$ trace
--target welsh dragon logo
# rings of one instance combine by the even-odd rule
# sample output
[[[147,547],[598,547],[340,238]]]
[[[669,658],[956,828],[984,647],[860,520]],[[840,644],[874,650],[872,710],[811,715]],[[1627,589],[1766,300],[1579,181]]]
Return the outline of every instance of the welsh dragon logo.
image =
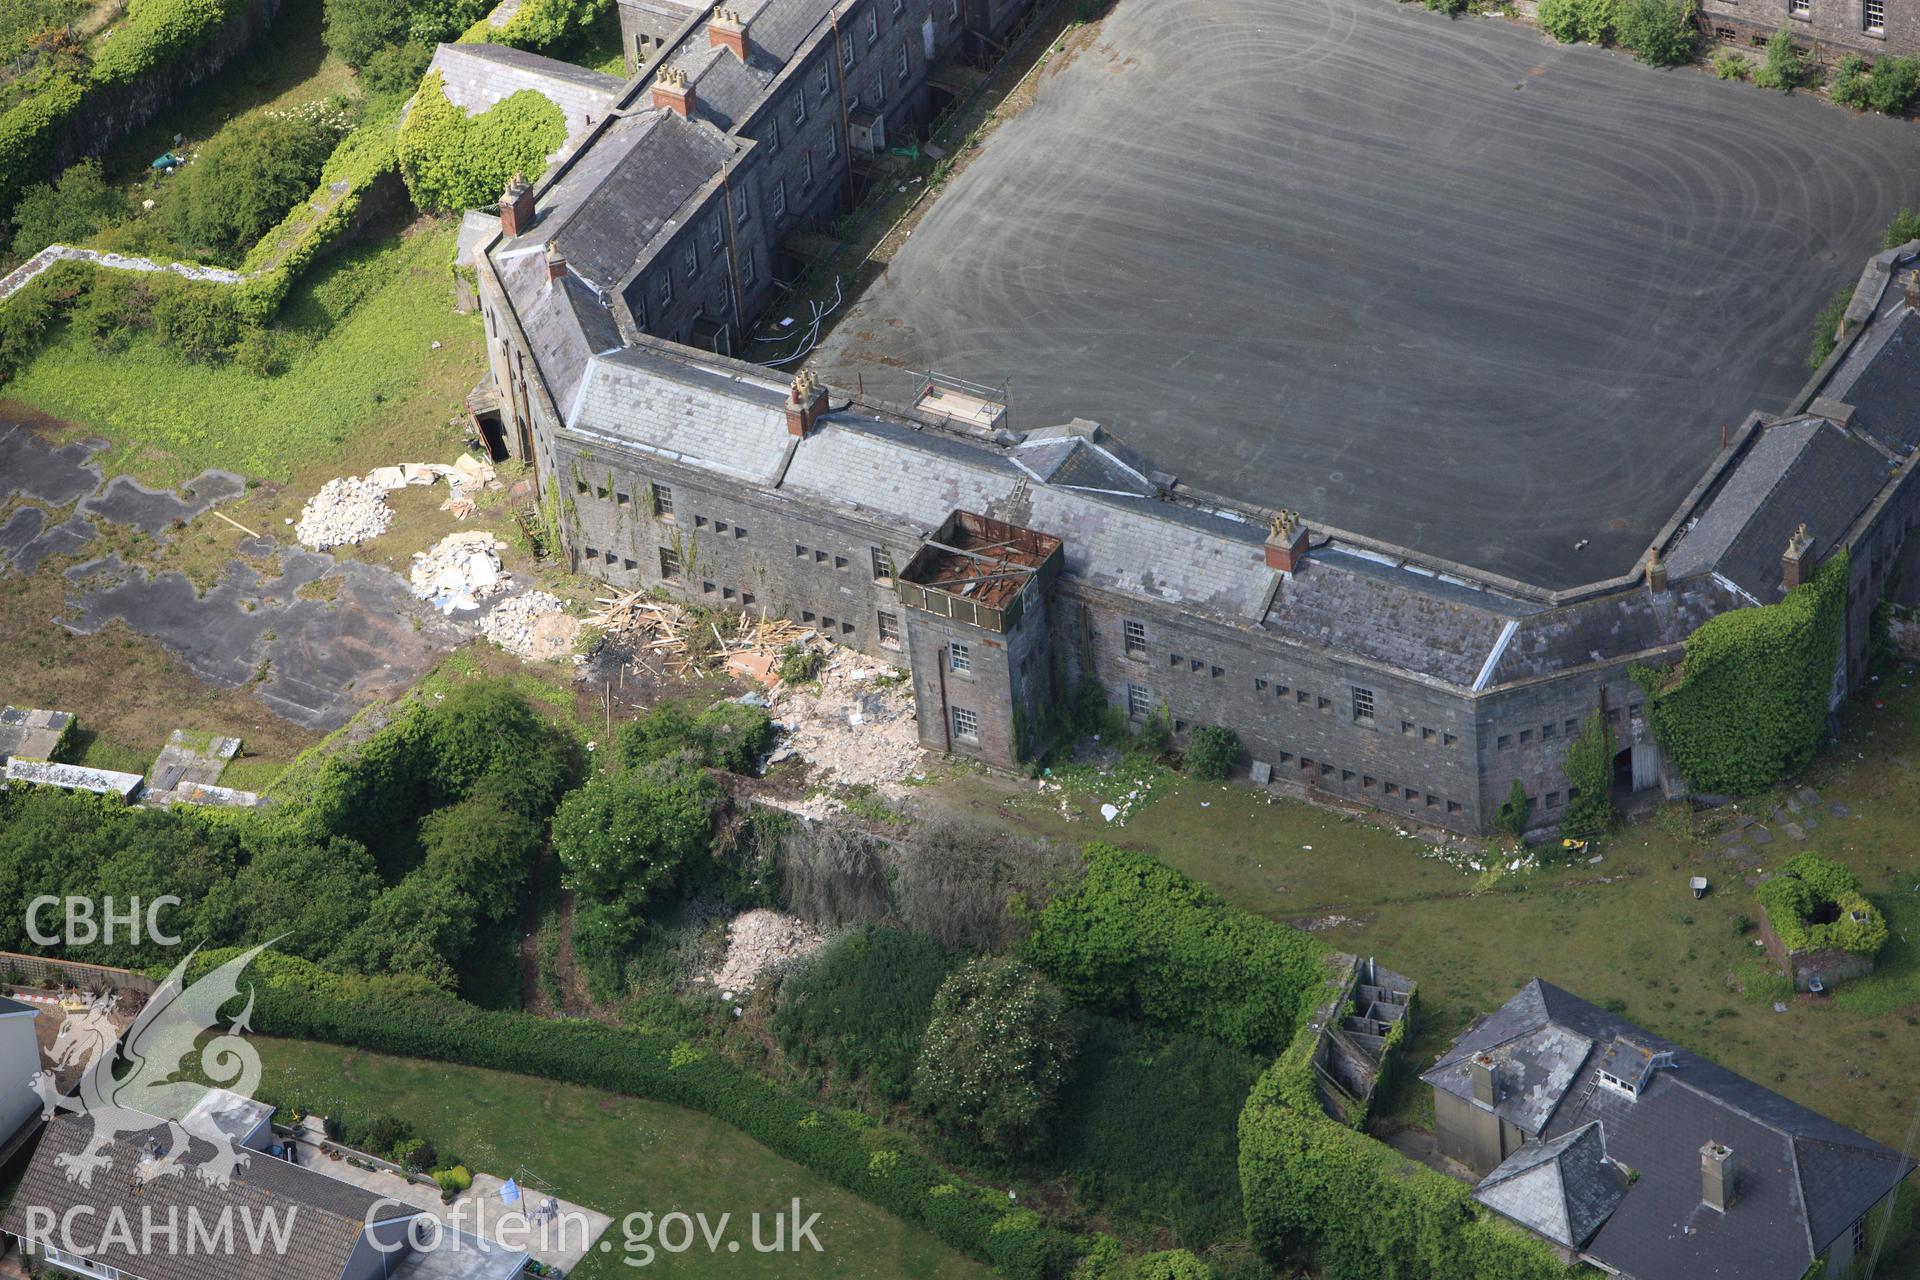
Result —
[[[55,1157],[70,1182],[90,1187],[94,1174],[114,1163],[105,1149],[119,1135],[153,1130],[156,1116],[188,1117],[168,1120],[167,1147],[139,1162],[138,1175],[144,1181],[183,1174],[191,1157],[190,1136],[210,1145],[214,1152],[193,1170],[201,1181],[224,1189],[236,1169],[248,1163],[250,1153],[209,1121],[190,1114],[208,1086],[179,1076],[196,1052],[205,1081],[251,1097],[261,1075],[258,1052],[243,1038],[254,1006],[251,987],[243,1010],[222,1028],[219,1011],[240,994],[240,974],[270,942],[239,955],[189,985],[184,975],[198,947],[178,964],[122,1035],[114,1031],[115,996],[90,997],[85,1008],[67,1016],[52,1047],[53,1069],[35,1073],[30,1084],[43,1101],[43,1119],[64,1111],[93,1120],[92,1138],[83,1150]],[[58,1072],[75,1067],[82,1068],[74,1094],[62,1094],[57,1083]],[[220,1033],[201,1045],[209,1030]]]

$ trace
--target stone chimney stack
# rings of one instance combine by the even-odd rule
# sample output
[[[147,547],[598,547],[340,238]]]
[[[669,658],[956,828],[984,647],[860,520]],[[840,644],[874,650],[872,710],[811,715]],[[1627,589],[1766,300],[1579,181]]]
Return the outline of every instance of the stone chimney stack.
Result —
[[[826,413],[828,396],[826,389],[811,370],[802,370],[792,381],[790,393],[785,406],[788,431],[791,436],[802,437],[808,434],[820,417]]]
[[[1653,594],[1663,594],[1668,588],[1668,575],[1666,566],[1655,549],[1651,553],[1646,569],[1646,580],[1648,588]]]
[[[1904,290],[1905,300],[1908,306],[1916,310],[1920,310],[1920,270],[1911,270],[1904,276]]]
[[[744,62],[747,57],[747,27],[736,10],[719,6],[714,11],[708,25],[710,45],[729,49],[733,54]]]
[[[503,234],[510,239],[531,229],[536,217],[534,190],[523,175],[515,174],[506,185],[499,206],[499,212]]]
[[[1731,1149],[1710,1140],[1701,1149],[1702,1203],[1709,1208],[1724,1214],[1737,1195],[1735,1166]]]
[[[555,247],[550,245],[547,249],[545,257],[546,275],[549,282],[558,282],[569,273],[565,256]]]
[[[1268,567],[1282,572],[1293,573],[1303,568],[1309,532],[1296,511],[1282,511],[1273,518],[1264,547],[1265,561]]]
[[[1485,1053],[1478,1053],[1469,1061],[1469,1069],[1474,1100],[1490,1109],[1497,1105],[1499,1099],[1495,1065],[1493,1059]]]
[[[652,102],[655,107],[671,111],[685,119],[690,117],[694,109],[695,93],[686,73],[676,67],[663,67],[657,72],[652,89]]]
[[[1801,585],[1811,573],[1813,540],[1805,523],[1801,523],[1790,539],[1782,555],[1782,587],[1789,591]]]

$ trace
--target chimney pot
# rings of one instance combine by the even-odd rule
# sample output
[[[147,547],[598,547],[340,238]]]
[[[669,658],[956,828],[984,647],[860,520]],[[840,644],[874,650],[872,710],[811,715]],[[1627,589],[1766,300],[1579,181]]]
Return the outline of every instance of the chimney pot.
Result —
[[[1805,523],[1801,523],[1790,539],[1782,555],[1782,587],[1789,591],[1801,585],[1807,578],[1811,566],[1813,539]]]
[[[804,438],[827,410],[828,392],[811,369],[801,371],[792,381],[790,393],[786,403],[786,416],[789,435]]]
[[[733,54],[744,62],[747,57],[747,27],[735,10],[723,6],[715,8],[708,25],[710,46],[728,48]]]
[[[521,174],[515,174],[506,185],[499,206],[503,234],[509,238],[515,237],[531,229],[537,215],[533,188]]]
[[[656,75],[652,88],[652,102],[655,107],[671,111],[685,119],[690,117],[694,110],[695,92],[685,71],[674,67],[662,67]]]
[[[1303,569],[1309,534],[1297,512],[1283,510],[1273,518],[1264,547],[1265,561],[1268,567],[1282,572],[1293,573]]]
[[[547,279],[551,282],[557,282],[569,273],[566,260],[563,254],[555,248],[550,246],[547,250],[545,259]]]
[[[1724,1214],[1736,1197],[1737,1193],[1733,1152],[1723,1145],[1709,1140],[1701,1149],[1702,1201],[1705,1206]]]

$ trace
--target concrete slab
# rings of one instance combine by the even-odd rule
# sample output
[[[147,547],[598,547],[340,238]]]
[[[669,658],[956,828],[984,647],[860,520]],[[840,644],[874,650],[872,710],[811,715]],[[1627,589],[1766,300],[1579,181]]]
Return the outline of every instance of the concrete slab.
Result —
[[[189,742],[184,731],[175,728],[148,773],[148,785],[152,792],[169,793],[187,787],[216,785],[227,764],[237,752],[241,744],[240,739],[214,736],[203,743]]]
[[[7,706],[0,710],[0,765],[12,758],[43,761],[52,758],[74,721],[73,714],[63,711]]]
[[[1806,805],[1811,806],[1817,806],[1822,802],[1818,792],[1810,787],[1803,787],[1796,794],[1796,798]]]
[[[76,514],[65,521],[41,532],[13,555],[13,569],[24,576],[33,574],[42,562],[49,557],[77,555],[89,545],[97,535],[97,531],[91,522]]]
[[[38,433],[17,424],[0,422],[0,497],[16,494],[36,499],[54,508],[62,508],[99,487],[102,477],[99,467],[87,461],[105,442],[89,441],[54,447]]]
[[[1836,817],[1849,817],[1851,812],[1848,806],[1841,802],[1832,802],[1827,806],[1829,812]]]
[[[150,488],[127,476],[118,476],[102,491],[85,498],[77,510],[112,522],[136,528],[152,536],[159,536],[176,521],[185,521],[201,514],[221,501],[245,492],[245,479],[232,472],[209,470],[189,482],[181,492]]]
[[[1756,826],[1748,835],[1755,845],[1766,845],[1772,842],[1773,836],[1770,830],[1763,826]]]
[[[1795,841],[1805,841],[1806,833],[1800,825],[1792,822],[1783,824],[1783,831],[1789,838]]]
[[[45,512],[38,507],[21,507],[13,511],[4,524],[0,526],[0,571],[11,564],[15,556],[38,536],[45,524]]]
[[[1801,383],[1813,317],[1862,267],[1898,208],[1920,202],[1909,123],[1837,111],[1808,94],[1761,93],[1693,72],[1653,71],[1610,49],[1557,45],[1522,23],[1461,20],[1375,0],[1213,0],[1196,11],[1157,0],[1119,0],[1093,44],[1041,74],[1036,102],[992,133],[814,357],[823,378],[910,403],[922,369],[1007,388],[1014,430],[1092,417],[1193,485],[1557,588],[1626,572],[1749,410],[1778,411]]]

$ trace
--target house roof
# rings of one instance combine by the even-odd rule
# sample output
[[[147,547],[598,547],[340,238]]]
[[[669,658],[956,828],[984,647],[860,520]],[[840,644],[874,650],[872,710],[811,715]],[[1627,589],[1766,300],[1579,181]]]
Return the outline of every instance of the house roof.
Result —
[[[46,1237],[28,1210],[42,1207],[58,1217],[70,1207],[84,1202],[94,1215],[74,1227],[72,1240],[88,1258],[147,1280],[252,1280],[269,1273],[281,1280],[338,1280],[368,1224],[408,1218],[420,1213],[354,1185],[257,1153],[222,1189],[196,1177],[197,1167],[215,1154],[212,1144],[192,1137],[182,1173],[143,1180],[138,1171],[149,1140],[164,1152],[169,1140],[168,1124],[155,1118],[153,1128],[117,1135],[100,1149],[112,1164],[95,1172],[86,1188],[72,1182],[58,1160],[85,1150],[93,1136],[92,1117],[61,1115],[50,1121],[0,1222],[5,1232],[62,1246],[59,1236]],[[222,1252],[187,1247],[185,1225],[195,1216],[211,1230],[228,1210],[232,1213],[234,1247]],[[182,1231],[172,1251],[139,1251],[141,1221],[165,1221],[176,1214]],[[274,1249],[274,1235],[263,1228],[269,1221],[284,1224],[287,1246],[270,1254],[272,1261],[246,1247],[249,1221],[260,1228],[261,1250]],[[130,1241],[104,1229],[116,1209],[134,1227]]]
[[[787,432],[784,388],[767,380],[747,377],[718,368],[665,359],[645,348],[628,348],[589,360],[577,402],[568,419],[569,427],[584,434],[601,436],[690,465],[761,483],[771,483],[793,439]]]
[[[1626,1174],[1607,1157],[1602,1127],[1596,1122],[1545,1142],[1525,1144],[1494,1169],[1474,1190],[1474,1199],[1566,1248],[1581,1249],[1617,1207],[1628,1186]]]
[[[528,90],[542,94],[562,111],[568,131],[560,152],[572,148],[595,122],[607,116],[624,85],[620,79],[516,48],[486,43],[441,43],[436,49],[428,70],[440,72],[448,101],[472,115],[481,114],[515,93]]]
[[[1479,1052],[1496,1058],[1500,1086],[1525,1096],[1495,1109],[1547,1144],[1597,1127],[1608,1158],[1635,1177],[1583,1250],[1590,1258],[1636,1280],[1687,1280],[1719,1276],[1744,1280],[1798,1280],[1810,1263],[1916,1167],[1915,1162],[1856,1132],[1551,984],[1534,979],[1499,1010],[1472,1023],[1423,1077],[1436,1088],[1472,1100],[1465,1062]],[[1595,1076],[1624,1040],[1634,1046],[1631,1056],[1672,1054],[1635,1098],[1598,1084]],[[1733,1149],[1736,1199],[1723,1214],[1701,1201],[1701,1148],[1710,1141]]]
[[[1920,314],[1893,293],[1894,301],[1878,315],[1823,390],[1823,396],[1855,406],[1854,423],[1897,453],[1906,453],[1920,447],[1920,399],[1913,390],[1920,382]]]

